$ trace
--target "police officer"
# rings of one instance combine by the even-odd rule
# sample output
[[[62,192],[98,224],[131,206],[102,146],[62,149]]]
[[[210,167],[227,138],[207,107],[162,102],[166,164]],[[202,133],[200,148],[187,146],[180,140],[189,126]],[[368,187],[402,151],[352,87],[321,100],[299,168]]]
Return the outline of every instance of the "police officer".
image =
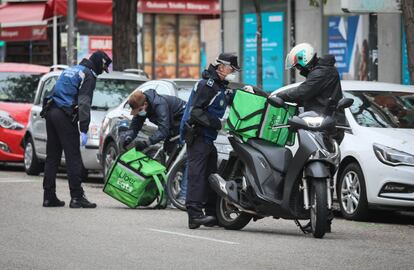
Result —
[[[141,151],[149,146],[164,140],[164,149],[169,153],[171,153],[178,141],[176,142],[169,142],[169,138],[176,136],[179,132],[179,125],[185,108],[186,102],[175,96],[163,95],[159,95],[155,90],[151,89],[144,92],[137,89],[129,97],[128,102],[131,108],[131,115],[134,115],[128,131],[123,134],[125,138],[123,144],[124,148],[126,148],[138,134],[138,133],[142,128],[144,122],[147,118],[158,127],[157,131],[152,134],[147,140],[138,140],[135,144],[136,150]]]
[[[56,175],[62,154],[64,150],[67,169],[71,198],[70,205],[71,208],[95,208],[96,204],[88,201],[84,195],[84,191],[81,185],[81,178],[82,162],[80,150],[80,143],[83,147],[87,143],[88,137],[87,133],[89,128],[90,118],[90,110],[97,77],[104,71],[108,72],[108,68],[112,61],[108,55],[101,51],[96,51],[91,55],[89,59],[84,59],[77,65],[71,67],[63,71],[57,81],[52,94],[44,102],[44,109],[42,115],[46,118],[47,140],[46,150],[47,152],[43,182],[44,194],[43,207],[63,207],[65,203],[57,198],[56,193]]]
[[[343,98],[339,74],[335,66],[335,57],[331,55],[327,55],[319,59],[314,49],[309,43],[301,43],[292,48],[286,58],[286,69],[296,68],[306,80],[297,87],[277,94],[277,96],[288,102],[294,102],[304,107],[304,111],[314,111],[323,115],[331,115],[336,109],[339,100]],[[334,134],[331,134],[337,141],[339,145],[344,137],[343,131],[334,131]],[[344,111],[335,112],[337,121],[344,124],[345,120]],[[334,214],[330,211],[326,227],[326,232],[331,232],[331,222]],[[303,228],[308,232],[312,231],[310,222]]]
[[[234,95],[231,90],[227,90],[228,82],[235,78],[235,72],[240,70],[236,56],[228,53],[222,53],[203,73],[203,78],[198,82],[197,86],[193,91],[189,100],[189,113],[184,115],[182,122],[185,123],[185,139],[187,144],[188,166],[188,181],[186,201],[186,206],[189,218],[188,225],[190,229],[196,229],[202,225],[207,226],[212,226],[217,224],[215,207],[216,203],[216,195],[209,185],[208,180],[208,176],[217,171],[217,151],[214,145],[214,142],[221,127],[221,123],[220,118],[222,118],[228,105],[232,102]]]

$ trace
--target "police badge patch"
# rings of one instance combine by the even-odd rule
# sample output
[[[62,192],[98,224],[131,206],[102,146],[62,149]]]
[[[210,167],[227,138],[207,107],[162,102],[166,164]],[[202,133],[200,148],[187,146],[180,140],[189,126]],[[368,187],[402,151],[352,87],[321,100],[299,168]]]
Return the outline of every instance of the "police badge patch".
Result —
[[[207,84],[210,88],[211,87],[214,85],[214,80],[213,79],[209,79],[207,82]]]

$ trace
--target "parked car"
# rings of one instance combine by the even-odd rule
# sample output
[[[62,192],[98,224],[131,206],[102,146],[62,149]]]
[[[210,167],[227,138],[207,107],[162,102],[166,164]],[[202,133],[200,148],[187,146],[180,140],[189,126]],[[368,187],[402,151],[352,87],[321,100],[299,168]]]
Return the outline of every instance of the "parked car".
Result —
[[[351,81],[341,81],[344,96],[355,100],[353,105],[345,110],[346,118],[351,129],[345,136],[340,146],[341,152],[341,162],[336,178],[336,194],[343,216],[347,219],[362,220],[368,217],[372,208],[389,209],[395,210],[402,209],[414,209],[414,87],[395,84],[373,82]],[[296,87],[300,84],[292,84],[275,91],[277,92]]]
[[[22,143],[29,119],[30,112],[35,95],[37,86],[41,76],[49,71],[48,67],[30,64],[12,63],[0,63],[0,162],[19,162],[23,161],[24,151]]]
[[[109,109],[117,106],[135,89],[144,82],[147,81],[146,77],[130,73],[116,72],[112,72],[108,74],[103,74],[98,77],[94,91],[91,109],[91,119],[88,134],[89,138],[85,147],[81,147],[81,152],[84,170],[82,174],[85,179],[89,170],[101,170],[101,165],[97,162],[96,158],[99,142],[99,134],[101,127],[102,120]],[[25,150],[24,155],[24,166],[27,174],[32,175],[37,175],[42,171],[43,165],[46,158],[46,143],[47,139],[45,119],[41,118],[39,114],[42,108],[42,99],[50,94],[58,78],[62,71],[55,71],[47,74],[42,77],[39,83],[33,105],[30,114],[30,121],[24,139]],[[65,165],[64,154],[62,157],[62,165]]]

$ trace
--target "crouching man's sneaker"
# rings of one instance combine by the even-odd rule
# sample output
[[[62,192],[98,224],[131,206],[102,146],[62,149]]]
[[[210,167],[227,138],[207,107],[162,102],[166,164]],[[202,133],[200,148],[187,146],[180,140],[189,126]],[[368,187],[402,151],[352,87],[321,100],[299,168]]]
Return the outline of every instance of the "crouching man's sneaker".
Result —
[[[95,203],[91,203],[91,202],[87,200],[87,198],[83,195],[82,197],[76,198],[72,198],[70,202],[70,208],[96,208],[97,205]]]
[[[201,215],[203,216],[195,217],[189,217],[189,225],[188,223],[189,229],[196,229],[200,227],[201,225],[208,226],[211,224],[213,224],[216,222],[216,218],[212,216],[211,216]]]

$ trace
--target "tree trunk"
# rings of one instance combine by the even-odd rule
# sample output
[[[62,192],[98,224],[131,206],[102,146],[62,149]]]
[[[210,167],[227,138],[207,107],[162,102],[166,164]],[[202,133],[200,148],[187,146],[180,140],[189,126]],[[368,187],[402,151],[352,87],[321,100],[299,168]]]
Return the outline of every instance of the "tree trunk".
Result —
[[[410,83],[414,85],[414,1],[412,0],[402,0],[401,6],[402,10],[406,36],[406,40],[408,59],[408,66],[410,77]]]
[[[137,68],[137,0],[112,0],[112,15],[113,13],[112,34],[113,70],[121,71],[127,68]]]
[[[254,4],[256,13],[257,30],[256,34],[257,40],[257,85],[261,90],[263,88],[263,84],[262,65],[262,21],[261,10],[259,0],[254,0]]]

